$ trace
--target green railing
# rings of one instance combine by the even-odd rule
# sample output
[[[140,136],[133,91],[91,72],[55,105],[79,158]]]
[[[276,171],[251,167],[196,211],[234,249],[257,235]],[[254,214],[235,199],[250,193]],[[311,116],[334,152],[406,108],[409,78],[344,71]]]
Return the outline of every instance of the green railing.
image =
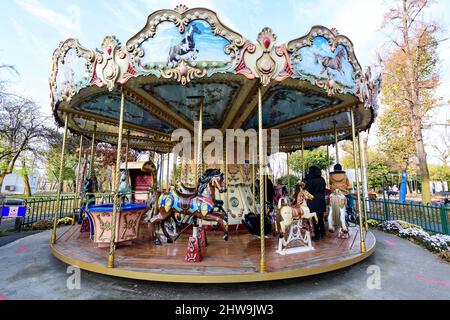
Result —
[[[422,227],[424,230],[435,233],[450,234],[449,228],[450,222],[450,207],[443,205],[426,205],[417,203],[382,200],[366,199],[366,207],[368,210],[368,218],[381,221],[390,220],[402,220]]]
[[[56,210],[56,206],[57,200],[56,195],[50,195],[26,197],[20,196],[15,197],[11,196],[6,198],[12,198],[24,201],[22,205],[27,207],[26,215],[22,221],[22,226],[29,226],[38,221],[45,220],[53,221],[55,212],[59,214],[58,218],[71,217],[75,214],[77,215],[80,209],[80,197],[76,197],[75,194],[62,194],[59,210]],[[104,193],[100,194],[93,194],[95,197],[95,204],[110,203],[113,201],[113,195],[110,193]],[[0,208],[3,207],[3,201],[0,199]]]

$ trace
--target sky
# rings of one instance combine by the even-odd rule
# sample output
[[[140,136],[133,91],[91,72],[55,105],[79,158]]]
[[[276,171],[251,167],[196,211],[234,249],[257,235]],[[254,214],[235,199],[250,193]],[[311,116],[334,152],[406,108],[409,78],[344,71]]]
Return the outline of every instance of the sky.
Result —
[[[11,86],[19,93],[34,99],[39,103],[44,114],[51,114],[49,99],[48,79],[50,75],[52,54],[60,42],[68,38],[78,38],[83,46],[92,49],[99,48],[105,35],[115,35],[123,44],[144,26],[148,15],[157,10],[167,8],[172,9],[181,2],[189,7],[206,7],[217,12],[221,21],[248,39],[254,41],[262,28],[269,27],[277,34],[279,44],[305,35],[313,25],[323,25],[329,28],[334,28],[352,40],[357,58],[363,67],[377,63],[377,53],[383,53],[388,44],[389,32],[381,28],[383,17],[393,0],[276,0],[187,0],[73,0],[1,0],[0,5],[0,63],[14,65],[21,76],[6,75],[11,78]],[[450,40],[441,44],[440,51],[442,85],[438,91],[444,102],[450,101]],[[450,0],[437,0],[428,11],[427,18],[439,22],[443,30],[442,35],[450,33]],[[442,120],[450,118],[449,106],[443,106],[430,118]],[[443,128],[434,127],[424,134],[430,140],[436,141],[443,132]],[[427,148],[431,162],[438,162],[433,156],[433,150]]]

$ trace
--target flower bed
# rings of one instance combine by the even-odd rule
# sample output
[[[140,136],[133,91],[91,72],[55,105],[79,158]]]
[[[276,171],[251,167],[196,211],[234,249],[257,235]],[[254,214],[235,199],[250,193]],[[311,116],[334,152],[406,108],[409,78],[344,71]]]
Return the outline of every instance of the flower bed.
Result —
[[[381,222],[371,219],[367,221],[369,226],[373,228],[376,228],[389,233],[394,234],[426,248],[432,252],[436,253],[443,259],[450,262],[450,236],[441,234],[430,235],[429,233],[423,230],[420,226],[414,225],[404,221],[399,220],[391,221],[385,221]]]

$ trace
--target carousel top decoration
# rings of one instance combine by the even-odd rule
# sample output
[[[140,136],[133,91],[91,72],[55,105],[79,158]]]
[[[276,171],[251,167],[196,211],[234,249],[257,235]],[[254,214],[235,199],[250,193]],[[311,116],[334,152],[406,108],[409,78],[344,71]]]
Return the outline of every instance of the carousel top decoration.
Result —
[[[81,46],[77,39],[69,39],[61,43],[54,53],[50,81],[51,102],[56,119],[61,124],[64,113],[69,115],[69,130],[88,136],[96,127],[98,140],[114,143],[119,115],[120,96],[118,88],[126,95],[125,127],[131,131],[130,146],[134,148],[166,151],[171,149],[170,133],[177,128],[193,130],[198,111],[186,97],[205,95],[205,129],[219,125],[219,129],[256,128],[256,91],[258,86],[263,86],[263,122],[266,129],[279,129],[283,141],[282,152],[296,149],[300,131],[307,148],[332,143],[332,123],[338,121],[339,140],[349,138],[349,118],[340,114],[354,107],[358,131],[365,130],[372,124],[378,108],[377,98],[382,78],[372,75],[371,70],[363,71],[355,55],[352,42],[336,30],[318,26],[313,26],[308,34],[285,44],[277,44],[277,37],[270,28],[265,28],[258,34],[256,42],[252,42],[224,25],[215,12],[205,8],[190,9],[179,4],[174,10],[159,10],[150,15],[144,27],[123,45],[113,36],[106,36],[99,50],[90,50]]]

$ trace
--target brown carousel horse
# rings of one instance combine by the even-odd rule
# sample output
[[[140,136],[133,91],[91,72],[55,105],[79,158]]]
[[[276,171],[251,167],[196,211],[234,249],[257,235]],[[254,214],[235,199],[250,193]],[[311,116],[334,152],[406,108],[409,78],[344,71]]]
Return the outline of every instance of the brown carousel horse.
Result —
[[[228,241],[228,227],[225,215],[215,211],[216,203],[215,197],[216,189],[222,194],[227,191],[224,179],[224,174],[218,169],[208,169],[201,178],[199,178],[197,190],[185,190],[189,193],[182,193],[174,188],[169,193],[163,194],[158,198],[159,210],[157,215],[153,217],[150,221],[155,227],[159,224],[168,243],[172,243],[173,239],[169,234],[164,223],[172,217],[174,220],[174,215],[186,215],[210,222],[216,222],[221,226],[224,231],[224,240]]]
[[[303,182],[299,182],[297,185],[297,191],[295,197],[295,201],[292,207],[289,202],[289,198],[286,194],[280,198],[278,203],[279,215],[278,219],[281,231],[280,237],[286,237],[287,233],[286,232],[291,226],[295,221],[302,219],[311,220],[309,219],[315,218],[317,222],[318,220],[316,213],[311,213],[304,200],[311,200],[315,197],[309,193],[306,189],[304,189],[305,186]]]

